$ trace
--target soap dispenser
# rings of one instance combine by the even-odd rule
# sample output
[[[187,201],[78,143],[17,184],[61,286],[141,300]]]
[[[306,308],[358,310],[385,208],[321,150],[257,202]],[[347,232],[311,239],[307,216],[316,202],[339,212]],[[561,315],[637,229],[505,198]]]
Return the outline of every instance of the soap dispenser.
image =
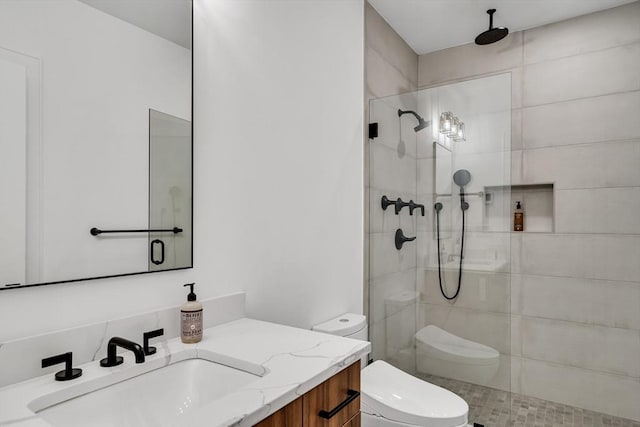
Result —
[[[183,285],[185,287],[190,286],[190,292],[187,297],[187,302],[181,306],[181,339],[183,343],[196,343],[202,340],[203,324],[203,308],[201,303],[196,300],[196,295],[194,292],[194,288],[195,282]]]
[[[524,213],[520,201],[515,202],[517,203],[516,208],[514,212],[514,231],[524,231]]]

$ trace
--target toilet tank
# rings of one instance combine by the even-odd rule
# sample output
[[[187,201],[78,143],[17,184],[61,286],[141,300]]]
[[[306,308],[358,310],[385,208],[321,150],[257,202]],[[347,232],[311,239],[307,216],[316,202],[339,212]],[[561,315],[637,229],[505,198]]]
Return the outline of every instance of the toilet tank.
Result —
[[[368,327],[365,315],[347,313],[312,327],[312,330],[334,335],[367,341],[368,339]]]

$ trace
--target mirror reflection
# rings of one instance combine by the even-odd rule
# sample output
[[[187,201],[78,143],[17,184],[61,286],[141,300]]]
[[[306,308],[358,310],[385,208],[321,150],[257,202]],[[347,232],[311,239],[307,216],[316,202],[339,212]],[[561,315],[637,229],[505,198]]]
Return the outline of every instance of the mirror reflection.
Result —
[[[1,0],[0,7],[0,191],[4,199],[0,206],[0,220],[4,230],[0,245],[0,289],[192,267],[192,140],[191,136],[192,58],[192,0]],[[92,227],[108,232],[91,234]]]

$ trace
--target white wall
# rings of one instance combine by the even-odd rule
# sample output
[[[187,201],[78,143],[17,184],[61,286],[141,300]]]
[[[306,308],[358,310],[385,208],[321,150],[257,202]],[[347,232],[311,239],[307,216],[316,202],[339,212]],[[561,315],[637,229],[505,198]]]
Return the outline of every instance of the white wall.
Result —
[[[345,311],[362,312],[363,156],[363,4],[361,0],[287,2],[197,0],[195,6],[195,61],[194,136],[195,140],[194,191],[194,269],[0,292],[0,341],[132,314],[181,302],[185,296],[181,283],[196,281],[198,297],[204,298],[246,289],[249,316],[305,327]]]
[[[204,70],[195,99],[207,106],[196,111],[196,167],[201,180],[196,182],[196,238],[206,254],[196,250],[196,264],[207,269],[210,286],[232,283],[247,291],[247,311],[252,317],[305,327],[347,311],[362,312],[363,194],[363,4],[362,0],[336,1],[261,1],[201,0],[195,3],[208,47],[196,60],[197,70]]]

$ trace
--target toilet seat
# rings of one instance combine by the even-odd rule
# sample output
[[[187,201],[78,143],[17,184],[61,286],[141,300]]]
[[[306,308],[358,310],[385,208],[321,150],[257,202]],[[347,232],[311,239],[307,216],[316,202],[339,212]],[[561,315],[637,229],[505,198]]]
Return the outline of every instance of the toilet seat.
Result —
[[[468,406],[464,400],[452,392],[414,377],[384,362],[379,360],[366,367],[361,373],[361,399],[362,411],[394,421],[424,427],[457,427],[467,424]]]
[[[428,325],[417,332],[415,336],[418,350],[429,356],[439,359],[470,365],[490,365],[498,363],[500,353],[496,350],[488,346],[456,336],[434,325]]]

